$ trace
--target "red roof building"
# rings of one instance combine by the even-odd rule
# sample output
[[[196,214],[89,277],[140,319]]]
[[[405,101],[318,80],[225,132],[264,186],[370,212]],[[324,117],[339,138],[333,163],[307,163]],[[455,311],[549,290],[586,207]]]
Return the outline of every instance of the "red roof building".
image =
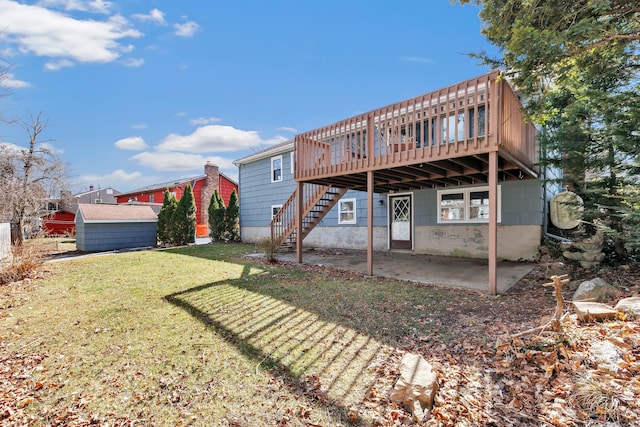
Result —
[[[196,237],[208,237],[208,209],[211,197],[216,189],[224,201],[225,205],[229,204],[230,195],[234,189],[238,193],[238,184],[230,178],[219,172],[219,167],[208,162],[204,168],[204,175],[177,180],[148,186],[117,195],[116,199],[118,204],[128,203],[133,204],[142,204],[151,206],[157,214],[163,203],[165,188],[179,200],[183,195],[186,184],[190,184],[193,190],[196,207]]]
[[[50,213],[42,218],[42,229],[46,236],[71,236],[75,235],[75,212],[71,212],[63,209]]]

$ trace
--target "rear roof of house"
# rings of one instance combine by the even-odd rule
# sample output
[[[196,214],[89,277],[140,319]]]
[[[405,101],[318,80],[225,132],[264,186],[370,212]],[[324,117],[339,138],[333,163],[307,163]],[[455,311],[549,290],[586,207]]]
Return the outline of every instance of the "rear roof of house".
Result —
[[[148,192],[156,190],[164,190],[170,188],[178,187],[184,184],[197,181],[206,178],[206,175],[199,175],[197,176],[191,177],[174,180],[161,183],[153,184],[142,187],[126,192],[121,193],[117,196],[124,196],[136,194],[144,192]],[[224,174],[219,172],[219,176],[223,177],[227,180],[233,184],[238,185],[235,181]]]
[[[234,161],[233,163],[238,166],[275,155],[280,154],[294,150],[294,141],[295,140],[291,139],[264,149]]]
[[[157,216],[154,212],[151,207],[147,206],[131,205],[122,204],[118,205],[94,204],[80,204],[78,208],[78,212],[82,217],[85,222],[153,222],[157,221]]]

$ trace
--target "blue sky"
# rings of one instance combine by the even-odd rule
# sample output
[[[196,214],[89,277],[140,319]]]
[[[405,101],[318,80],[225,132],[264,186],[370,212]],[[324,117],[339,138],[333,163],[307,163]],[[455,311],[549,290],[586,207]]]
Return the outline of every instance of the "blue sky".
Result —
[[[448,0],[203,1],[0,0],[0,61],[10,72],[2,84],[11,90],[11,96],[0,98],[0,110],[4,117],[24,120],[40,111],[49,122],[42,138],[50,141],[68,167],[73,191],[80,192],[92,185],[126,191],[149,184],[202,174],[207,159],[219,165],[222,172],[237,180],[237,170],[232,161],[303,132],[488,72],[465,53],[482,50],[494,51],[480,34],[481,24],[476,6],[451,5]],[[0,122],[0,142],[25,146],[29,140],[23,129]]]

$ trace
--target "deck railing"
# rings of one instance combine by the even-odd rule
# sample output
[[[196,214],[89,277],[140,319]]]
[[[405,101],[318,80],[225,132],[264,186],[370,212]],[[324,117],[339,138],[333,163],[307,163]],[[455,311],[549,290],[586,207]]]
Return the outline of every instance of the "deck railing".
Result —
[[[470,80],[366,113],[296,136],[295,140],[296,158],[296,168],[295,179],[304,181],[318,178],[386,168],[407,164],[432,161],[494,150],[500,146],[532,167],[535,160],[535,127],[524,122],[519,102],[516,95],[505,81],[498,79],[499,73],[493,72]]]

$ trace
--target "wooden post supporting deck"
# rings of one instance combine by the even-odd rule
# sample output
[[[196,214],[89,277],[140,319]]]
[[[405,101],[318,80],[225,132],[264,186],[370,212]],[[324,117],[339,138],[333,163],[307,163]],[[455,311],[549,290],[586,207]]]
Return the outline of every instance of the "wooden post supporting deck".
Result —
[[[303,222],[304,184],[302,181],[297,181],[297,191],[295,212],[296,218],[296,258],[298,263],[302,263],[302,250],[303,246],[302,242]]]
[[[498,151],[493,151],[489,153],[489,169],[488,173],[489,177],[489,224],[488,265],[489,269],[488,278],[488,290],[491,295],[497,295],[497,231],[498,205],[497,201],[498,197]]]
[[[367,172],[367,194],[368,198],[367,209],[368,214],[367,227],[367,273],[369,276],[373,276],[373,224],[374,196],[374,173],[372,169]],[[367,115],[366,134],[366,149],[369,154],[367,161],[370,165],[373,159],[375,138],[374,135],[375,128],[374,125],[374,115],[371,113]]]
[[[367,210],[368,214],[367,223],[367,273],[369,276],[373,276],[373,220],[374,198],[374,172],[370,170],[367,173]]]

